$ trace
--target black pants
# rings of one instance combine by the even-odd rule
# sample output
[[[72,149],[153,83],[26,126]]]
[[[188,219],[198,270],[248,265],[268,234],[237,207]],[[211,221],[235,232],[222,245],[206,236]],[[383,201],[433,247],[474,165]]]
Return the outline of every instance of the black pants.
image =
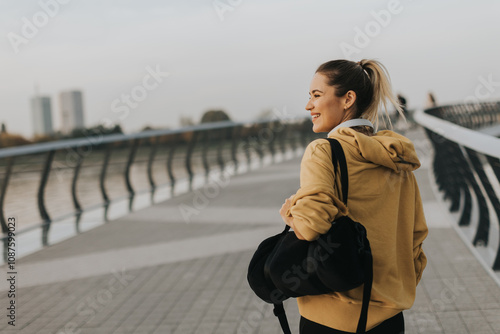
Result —
[[[404,334],[404,319],[402,312],[383,322],[376,327],[366,332],[368,334]],[[349,332],[345,332],[327,327],[309,320],[301,316],[300,321],[300,334],[349,334]]]

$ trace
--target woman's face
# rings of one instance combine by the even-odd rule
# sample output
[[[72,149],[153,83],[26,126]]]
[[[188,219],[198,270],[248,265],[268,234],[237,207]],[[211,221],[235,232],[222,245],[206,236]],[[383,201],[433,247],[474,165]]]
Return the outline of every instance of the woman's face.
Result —
[[[322,132],[328,132],[341,123],[351,118],[350,112],[346,111],[346,106],[349,108],[347,96],[339,97],[335,96],[335,87],[327,85],[328,78],[324,75],[320,73],[316,73],[313,78],[310,87],[310,99],[306,106],[312,117],[313,127],[313,132],[317,133]]]

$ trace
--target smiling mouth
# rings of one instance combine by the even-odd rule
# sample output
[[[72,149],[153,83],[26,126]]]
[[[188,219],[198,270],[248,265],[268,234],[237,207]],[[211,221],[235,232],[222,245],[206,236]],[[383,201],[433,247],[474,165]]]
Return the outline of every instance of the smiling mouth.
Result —
[[[314,114],[316,115],[312,115],[312,118],[313,120],[319,117],[321,115],[319,114]]]

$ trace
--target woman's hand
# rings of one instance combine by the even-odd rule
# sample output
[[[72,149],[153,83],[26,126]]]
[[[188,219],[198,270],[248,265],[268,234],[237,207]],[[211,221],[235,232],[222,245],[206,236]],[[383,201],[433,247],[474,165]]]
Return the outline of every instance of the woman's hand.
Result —
[[[287,213],[291,206],[293,195],[291,196],[285,200],[285,202],[282,206],[280,210],[280,214],[284,222],[292,228],[293,228],[293,217],[287,216]]]
[[[295,229],[294,224],[293,217],[287,215],[288,210],[291,208],[292,200],[292,199],[294,195],[293,195],[288,198],[285,201],[280,210],[280,214],[284,222],[293,229],[298,239],[303,240],[307,240]]]

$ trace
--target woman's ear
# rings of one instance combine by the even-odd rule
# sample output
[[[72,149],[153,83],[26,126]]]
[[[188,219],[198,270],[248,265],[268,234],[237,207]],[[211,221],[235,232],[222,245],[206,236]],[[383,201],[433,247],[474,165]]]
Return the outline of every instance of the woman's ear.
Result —
[[[350,108],[355,104],[356,98],[357,97],[355,92],[353,90],[349,90],[345,95],[345,109],[349,109]]]

